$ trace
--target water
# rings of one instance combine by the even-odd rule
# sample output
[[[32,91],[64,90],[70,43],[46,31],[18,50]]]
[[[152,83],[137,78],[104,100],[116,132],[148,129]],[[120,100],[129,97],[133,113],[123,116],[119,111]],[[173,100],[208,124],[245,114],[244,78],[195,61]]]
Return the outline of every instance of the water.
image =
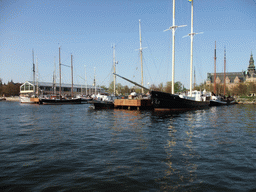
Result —
[[[71,105],[51,106],[23,105],[17,102],[0,102],[0,191],[149,191],[256,191],[256,185],[256,123],[256,105],[239,105],[218,107],[179,114],[157,113],[148,111],[108,110],[91,110],[88,105]]]

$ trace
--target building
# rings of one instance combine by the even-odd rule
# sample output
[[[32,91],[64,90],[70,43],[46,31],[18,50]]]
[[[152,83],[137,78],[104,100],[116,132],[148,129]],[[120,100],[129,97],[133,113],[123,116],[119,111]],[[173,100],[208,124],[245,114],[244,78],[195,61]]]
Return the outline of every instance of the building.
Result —
[[[56,84],[56,90],[54,91],[53,83],[41,82],[36,83],[34,86],[32,81],[27,81],[21,85],[20,88],[20,95],[30,95],[39,92],[39,95],[59,95],[59,84]],[[86,93],[86,86],[84,85],[74,84],[73,87],[73,93],[75,98],[78,95],[85,95]],[[62,84],[61,86],[62,94],[68,96],[72,95],[71,94],[71,84]],[[91,95],[95,93],[95,87],[94,87],[91,85],[87,85],[87,95]],[[103,93],[106,91],[105,90],[99,87],[96,87],[96,93]],[[37,83],[38,85],[38,90],[37,87]]]
[[[256,84],[256,72],[254,63],[253,54],[251,53],[249,64],[247,71],[239,72],[230,72],[226,73],[225,84],[226,82],[226,87],[229,89],[231,89],[238,85],[240,83],[248,82],[252,82]],[[223,85],[224,83],[224,73],[216,73],[216,84]],[[214,73],[207,73],[207,78],[206,85],[208,85],[209,86],[214,84]]]

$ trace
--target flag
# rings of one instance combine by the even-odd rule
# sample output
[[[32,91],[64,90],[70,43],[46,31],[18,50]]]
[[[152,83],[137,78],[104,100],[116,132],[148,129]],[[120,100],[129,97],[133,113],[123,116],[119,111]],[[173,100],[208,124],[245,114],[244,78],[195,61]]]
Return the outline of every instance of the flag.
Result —
[[[193,0],[188,0],[190,2]]]

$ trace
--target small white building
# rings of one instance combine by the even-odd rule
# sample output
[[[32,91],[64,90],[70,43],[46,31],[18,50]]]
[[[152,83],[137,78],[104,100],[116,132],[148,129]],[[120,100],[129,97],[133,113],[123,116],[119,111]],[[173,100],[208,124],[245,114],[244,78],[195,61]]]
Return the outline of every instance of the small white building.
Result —
[[[35,86],[32,81],[27,81],[21,85],[20,88],[20,95],[23,96],[28,95],[26,96],[39,95],[59,95],[59,84],[56,84],[56,86],[53,86],[53,83],[42,82],[38,82]],[[74,96],[79,95],[85,95],[86,93],[86,87],[87,89],[87,94],[90,95],[95,94],[95,87],[94,87],[91,85],[87,85],[74,84],[73,86],[73,90]],[[72,85],[70,84],[61,83],[61,91],[63,95],[67,95],[67,96],[71,95],[71,91]],[[96,93],[105,93],[105,90],[99,87],[96,87]],[[38,87],[37,89],[37,85],[38,83]]]

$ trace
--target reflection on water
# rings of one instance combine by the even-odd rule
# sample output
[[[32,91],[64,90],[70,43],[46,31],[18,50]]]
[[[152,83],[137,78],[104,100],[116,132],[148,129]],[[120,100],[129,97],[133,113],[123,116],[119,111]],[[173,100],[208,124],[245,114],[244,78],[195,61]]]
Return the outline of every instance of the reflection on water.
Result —
[[[214,107],[204,110],[193,111],[177,114],[142,111],[116,110],[94,110],[85,105],[41,106],[0,103],[5,113],[0,115],[4,122],[0,120],[0,164],[3,170],[0,174],[0,187],[13,191],[16,187],[21,188],[25,191],[38,191],[42,190],[69,191],[77,190],[100,191],[104,189],[111,191],[207,191],[208,187],[216,191],[238,190],[239,191],[255,189],[255,138],[256,130],[254,125],[256,121],[254,106],[242,106]]]

